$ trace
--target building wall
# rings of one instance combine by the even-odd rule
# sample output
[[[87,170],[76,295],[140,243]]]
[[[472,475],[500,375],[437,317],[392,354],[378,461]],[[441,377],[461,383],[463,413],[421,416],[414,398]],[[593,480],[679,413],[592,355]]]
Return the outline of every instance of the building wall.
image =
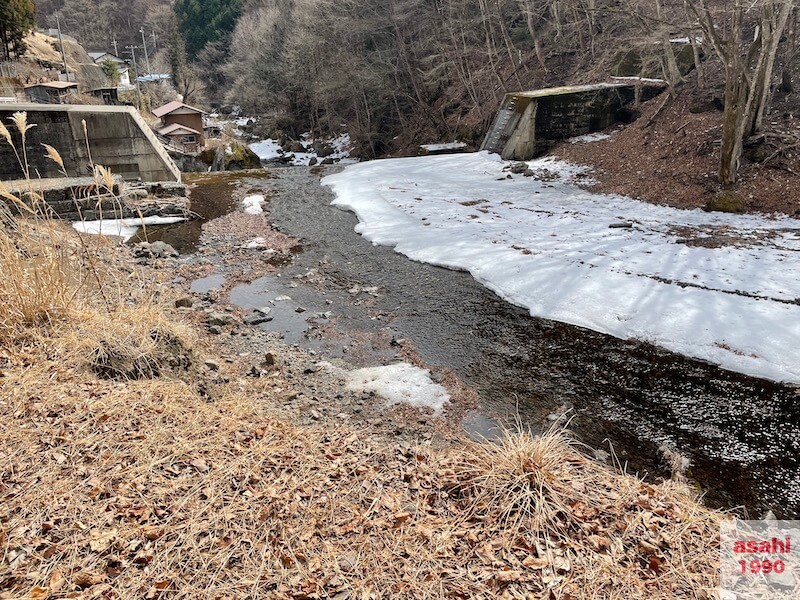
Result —
[[[532,97],[523,93],[507,95],[485,139],[481,149],[499,153],[505,159],[528,160],[545,153],[558,141],[604,129],[617,122],[625,120],[629,112],[625,107],[635,99],[635,85],[617,85],[586,90],[577,88],[573,91],[564,92],[564,88],[555,88],[551,94],[546,90],[542,90]],[[658,88],[641,91],[649,98]]]
[[[176,123],[195,130],[201,133],[198,140],[199,145],[204,147],[205,143],[204,137],[202,134],[204,128],[203,117],[201,113],[188,113],[184,114],[180,113],[170,113],[172,114],[165,115],[162,120],[165,128],[166,127]]]
[[[47,106],[32,104],[0,104],[0,118],[5,124],[15,111],[26,111],[29,123],[38,125],[28,131],[26,144],[31,173],[37,172],[43,178],[62,176],[57,165],[43,154],[42,142],[51,145],[60,153],[69,177],[88,175],[90,161],[84,137],[83,124],[85,120],[92,160],[96,163],[110,168],[112,172],[128,180],[140,179],[147,182],[180,181],[180,173],[163,147],[138,113],[132,107],[112,106],[85,106],[75,105]],[[0,180],[22,179],[22,173],[13,151],[6,143],[0,146]],[[22,144],[13,124],[9,129],[18,147]]]

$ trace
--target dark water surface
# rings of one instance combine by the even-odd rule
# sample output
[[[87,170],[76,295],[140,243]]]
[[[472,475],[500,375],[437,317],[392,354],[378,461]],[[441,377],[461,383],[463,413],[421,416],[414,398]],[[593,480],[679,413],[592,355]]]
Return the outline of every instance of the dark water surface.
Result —
[[[276,228],[301,239],[305,252],[295,257],[287,275],[317,267],[344,290],[353,285],[378,286],[380,292],[375,309],[396,315],[390,324],[397,337],[412,339],[426,363],[451,368],[480,394],[482,412],[495,417],[518,417],[534,430],[548,425],[551,415],[570,411],[574,416],[570,426],[580,439],[593,447],[609,449],[610,441],[618,458],[629,470],[656,476],[668,473],[658,450],[663,445],[679,451],[691,460],[688,475],[701,486],[710,505],[728,507],[745,505],[752,516],[759,516],[768,508],[784,519],[800,516],[800,396],[798,389],[733,373],[635,341],[623,341],[585,329],[529,316],[526,311],[504,302],[466,274],[414,262],[386,247],[376,247],[353,232],[356,216],[330,206],[332,194],[319,184],[319,168],[275,169],[276,180],[246,181],[272,193],[267,209]],[[217,188],[200,184],[192,198],[220,192]]]
[[[191,189],[191,210],[200,218],[174,224],[141,229],[128,243],[133,244],[145,241],[162,241],[169,244],[182,254],[189,254],[195,251],[200,241],[203,225],[209,221],[223,216],[235,209],[237,202],[234,198],[234,191],[242,185],[251,184],[257,186],[266,179],[274,177],[270,171],[264,171],[263,174],[250,172],[245,175],[233,172],[221,172],[202,174],[183,174],[183,180]]]

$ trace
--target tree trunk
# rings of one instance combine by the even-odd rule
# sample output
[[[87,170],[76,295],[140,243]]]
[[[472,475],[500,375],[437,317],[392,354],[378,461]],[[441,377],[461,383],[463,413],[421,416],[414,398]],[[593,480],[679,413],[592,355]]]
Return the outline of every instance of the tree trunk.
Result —
[[[539,37],[535,21],[535,16],[533,8],[531,5],[531,0],[520,0],[520,6],[525,16],[528,31],[532,39],[536,56],[538,61],[544,70],[547,71],[546,63],[544,57],[540,37]]]
[[[660,44],[662,48],[662,58],[663,70],[667,80],[671,88],[684,81],[679,69],[677,62],[669,36],[665,30],[661,35]]]
[[[773,70],[781,38],[790,16],[796,7],[798,0],[764,0],[746,3],[742,0],[736,0],[730,16],[730,29],[726,38],[721,37],[721,30],[717,28],[704,0],[687,0],[686,5],[698,19],[704,35],[724,64],[726,81],[722,142],[718,178],[724,188],[732,188],[736,182],[744,140],[761,129],[771,99]],[[744,39],[744,15],[752,15],[756,3],[759,7],[755,40],[748,45]]]
[[[3,55],[6,60],[9,60],[10,58],[8,46],[7,34],[4,27],[0,27],[0,38],[2,42],[3,50]]]
[[[749,134],[752,135],[763,129],[763,122],[772,98],[772,84],[775,62],[780,42],[787,25],[789,17],[793,9],[792,3],[787,2],[779,9],[774,6],[765,7],[762,22],[762,35],[764,39],[762,43],[762,54],[764,58],[761,68],[756,74],[753,87],[756,94],[755,105],[750,117]]]
[[[748,86],[742,69],[736,60],[733,64],[726,65],[725,109],[723,119],[723,129],[719,171],[718,178],[724,189],[729,189],[735,186],[742,153],[744,131],[746,127],[745,106],[747,99]]]
[[[690,42],[693,52],[693,57],[695,68],[697,72],[698,82],[700,87],[703,88],[706,86],[705,69],[702,62],[700,50],[694,30],[689,30],[689,36]]]

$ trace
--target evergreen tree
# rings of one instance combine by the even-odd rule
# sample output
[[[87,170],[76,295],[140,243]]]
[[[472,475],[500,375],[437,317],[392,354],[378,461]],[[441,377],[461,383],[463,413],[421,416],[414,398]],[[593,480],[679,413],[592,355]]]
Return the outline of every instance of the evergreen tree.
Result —
[[[24,37],[34,28],[34,18],[35,8],[33,0],[1,0],[0,5],[0,43],[2,43],[2,57],[9,60],[12,55],[20,56],[24,51]]]
[[[228,37],[233,30],[242,10],[243,0],[176,0],[174,7],[180,32],[185,40],[186,50],[190,58],[195,58],[198,54],[207,44]]]

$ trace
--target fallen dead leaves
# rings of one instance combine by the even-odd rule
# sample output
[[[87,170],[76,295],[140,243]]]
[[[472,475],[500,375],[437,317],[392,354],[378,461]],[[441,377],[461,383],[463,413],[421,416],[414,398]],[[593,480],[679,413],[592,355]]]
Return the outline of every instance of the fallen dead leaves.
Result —
[[[555,155],[572,163],[592,166],[593,191],[612,194],[621,194],[658,204],[688,209],[702,208],[710,196],[718,190],[717,173],[719,166],[719,141],[722,130],[722,111],[713,110],[696,113],[693,108],[712,86],[693,81],[682,87],[655,120],[650,121],[664,101],[660,97],[643,104],[641,117],[608,139],[600,142],[581,144],[564,143],[554,149]],[[767,166],[743,158],[737,189],[747,200],[747,212],[782,213],[797,217],[800,213],[800,197],[797,184],[798,156],[784,156]],[[784,122],[776,120],[771,124],[779,130],[794,131],[796,127],[790,119]],[[723,77],[718,67],[706,72],[713,78]],[[712,244],[727,245],[730,241],[723,239]],[[785,110],[784,115],[790,115],[794,110]]]
[[[512,435],[506,445],[467,444],[466,450],[441,451],[374,438],[344,429],[298,428],[270,417],[261,404],[270,399],[237,394],[212,404],[202,400],[182,381],[99,382],[86,370],[63,370],[44,387],[39,384],[49,365],[44,360],[29,369],[7,368],[11,383],[0,423],[2,485],[0,489],[4,558],[0,568],[0,598],[264,597],[289,598],[472,597],[688,597],[713,585],[715,516],[673,484],[653,486],[594,464],[573,450],[559,432],[540,440]]]

